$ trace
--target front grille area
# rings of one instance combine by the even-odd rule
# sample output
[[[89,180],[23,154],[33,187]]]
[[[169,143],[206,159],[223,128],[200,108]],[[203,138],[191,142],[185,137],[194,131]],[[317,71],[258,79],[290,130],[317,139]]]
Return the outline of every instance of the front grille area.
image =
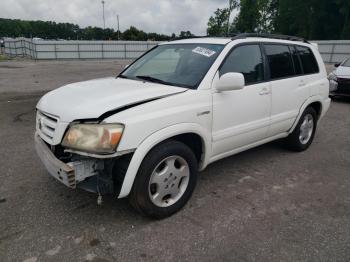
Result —
[[[51,144],[54,137],[55,132],[57,124],[58,124],[58,118],[38,110],[37,112],[36,121],[36,128],[39,133],[40,133],[42,138],[47,142]]]

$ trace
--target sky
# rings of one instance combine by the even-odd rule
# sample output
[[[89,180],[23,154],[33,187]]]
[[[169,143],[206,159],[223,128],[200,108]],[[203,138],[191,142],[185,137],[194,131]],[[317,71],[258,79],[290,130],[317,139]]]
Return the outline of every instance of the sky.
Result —
[[[119,14],[120,24],[120,30],[123,31],[131,26],[134,26],[146,32],[154,32],[168,34],[174,33],[179,34],[180,31],[185,31],[189,30],[196,35],[206,35],[207,21],[217,8],[227,7],[229,0],[105,0],[105,15],[106,27],[117,29],[117,20],[116,15]],[[77,24],[81,27],[92,26],[103,27],[102,8],[101,0],[0,0],[0,18],[7,18],[29,20],[39,20],[61,22],[67,22]]]

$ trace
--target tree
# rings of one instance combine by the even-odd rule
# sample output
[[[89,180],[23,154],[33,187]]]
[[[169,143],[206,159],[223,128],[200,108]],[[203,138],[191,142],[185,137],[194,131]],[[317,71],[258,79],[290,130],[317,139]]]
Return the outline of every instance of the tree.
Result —
[[[232,23],[231,25],[230,20],[231,14],[233,10],[239,8],[239,4],[238,0],[229,0],[229,11],[227,25],[227,32],[228,34],[232,32],[230,31],[235,31],[235,25]]]
[[[190,38],[194,36],[190,31],[181,31],[179,35],[179,38]]]
[[[207,32],[207,35],[212,36],[222,36],[226,34],[227,33],[227,29],[229,25],[228,23],[230,11],[228,8],[220,9],[219,8],[214,12],[214,16],[209,17]]]
[[[274,22],[276,18],[278,9],[278,0],[258,0],[257,3],[258,13],[257,22],[257,26],[256,31],[259,33],[270,33],[274,31]]]
[[[300,36],[309,39],[332,39],[349,38],[350,34],[347,35],[346,31],[349,26],[349,22],[348,18],[350,5],[349,6],[349,1],[339,0],[310,0],[306,2],[305,0],[279,0],[278,7],[278,13],[275,20],[275,31],[280,33]]]
[[[209,18],[207,31],[208,35],[224,35],[224,28],[227,27],[226,32],[232,32],[236,30],[240,32],[277,33],[299,36],[309,39],[350,39],[350,0],[253,0],[240,0],[239,3],[232,0],[228,9],[219,9]],[[228,23],[230,11],[239,6],[239,13],[235,18],[233,24]]]
[[[0,18],[0,37],[39,37],[45,39],[71,39],[94,40],[114,40],[118,39],[118,32],[110,28],[103,29],[99,27],[93,27],[89,26],[85,28],[81,28],[77,25],[68,23],[57,23],[49,21],[26,21],[15,19],[4,19]],[[171,37],[165,34],[151,33],[146,33],[132,26],[122,33],[120,32],[121,39],[126,40],[144,41],[147,40],[164,41],[176,38],[175,34]],[[194,35],[189,31],[184,31],[183,34],[187,37]]]
[[[141,30],[138,30],[136,27],[132,26],[130,28],[123,32],[122,37],[122,39],[126,40],[141,41],[146,41],[148,38],[146,33]]]
[[[350,16],[349,18],[350,12],[350,1],[341,0],[337,0],[336,3],[339,9],[338,9],[343,18],[343,25],[340,33],[341,37],[341,38],[350,39]]]
[[[234,22],[236,29],[240,32],[257,32],[258,30],[259,9],[258,8],[258,0],[241,0],[240,3],[240,11]]]

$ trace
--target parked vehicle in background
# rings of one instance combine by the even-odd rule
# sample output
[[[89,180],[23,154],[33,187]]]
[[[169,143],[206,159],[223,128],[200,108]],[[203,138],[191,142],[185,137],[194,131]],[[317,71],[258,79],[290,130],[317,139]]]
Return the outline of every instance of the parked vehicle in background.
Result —
[[[0,47],[3,48],[5,47],[5,42],[3,38],[0,38]]]
[[[82,188],[100,195],[112,194],[119,198],[128,196],[132,205],[142,213],[155,218],[167,217],[181,209],[191,196],[196,184],[198,171],[202,170],[209,164],[226,157],[274,140],[283,138],[290,149],[297,151],[306,150],[313,141],[317,124],[329,108],[329,83],[323,61],[316,47],[302,39],[292,37],[271,35],[242,34],[232,38],[197,38],[163,43],[146,53],[134,62],[115,78],[108,78],[71,84],[50,92],[41,98],[37,105],[35,144],[39,156],[51,175],[67,186],[73,188]]]
[[[335,64],[336,69],[332,72],[329,74],[328,78],[330,82],[330,97],[341,96],[350,96],[350,58],[348,58],[341,63],[339,63]]]

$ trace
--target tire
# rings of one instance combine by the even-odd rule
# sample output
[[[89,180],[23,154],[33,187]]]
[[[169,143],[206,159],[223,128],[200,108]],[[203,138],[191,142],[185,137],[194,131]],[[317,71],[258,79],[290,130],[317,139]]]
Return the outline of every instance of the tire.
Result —
[[[317,116],[316,111],[311,107],[309,107],[305,109],[305,110],[300,118],[300,119],[298,123],[292,133],[285,139],[286,145],[289,149],[293,151],[300,152],[306,150],[311,144],[314,138],[315,133],[317,125]],[[311,122],[308,121],[312,121],[312,130],[310,130]],[[309,122],[306,128],[305,121]]]
[[[191,149],[183,143],[173,140],[159,144],[148,153],[142,162],[134,182],[133,187],[129,196],[129,201],[134,208],[143,214],[150,217],[158,219],[167,217],[179,211],[187,202],[190,198],[194,190],[197,181],[198,167],[197,159]]]

